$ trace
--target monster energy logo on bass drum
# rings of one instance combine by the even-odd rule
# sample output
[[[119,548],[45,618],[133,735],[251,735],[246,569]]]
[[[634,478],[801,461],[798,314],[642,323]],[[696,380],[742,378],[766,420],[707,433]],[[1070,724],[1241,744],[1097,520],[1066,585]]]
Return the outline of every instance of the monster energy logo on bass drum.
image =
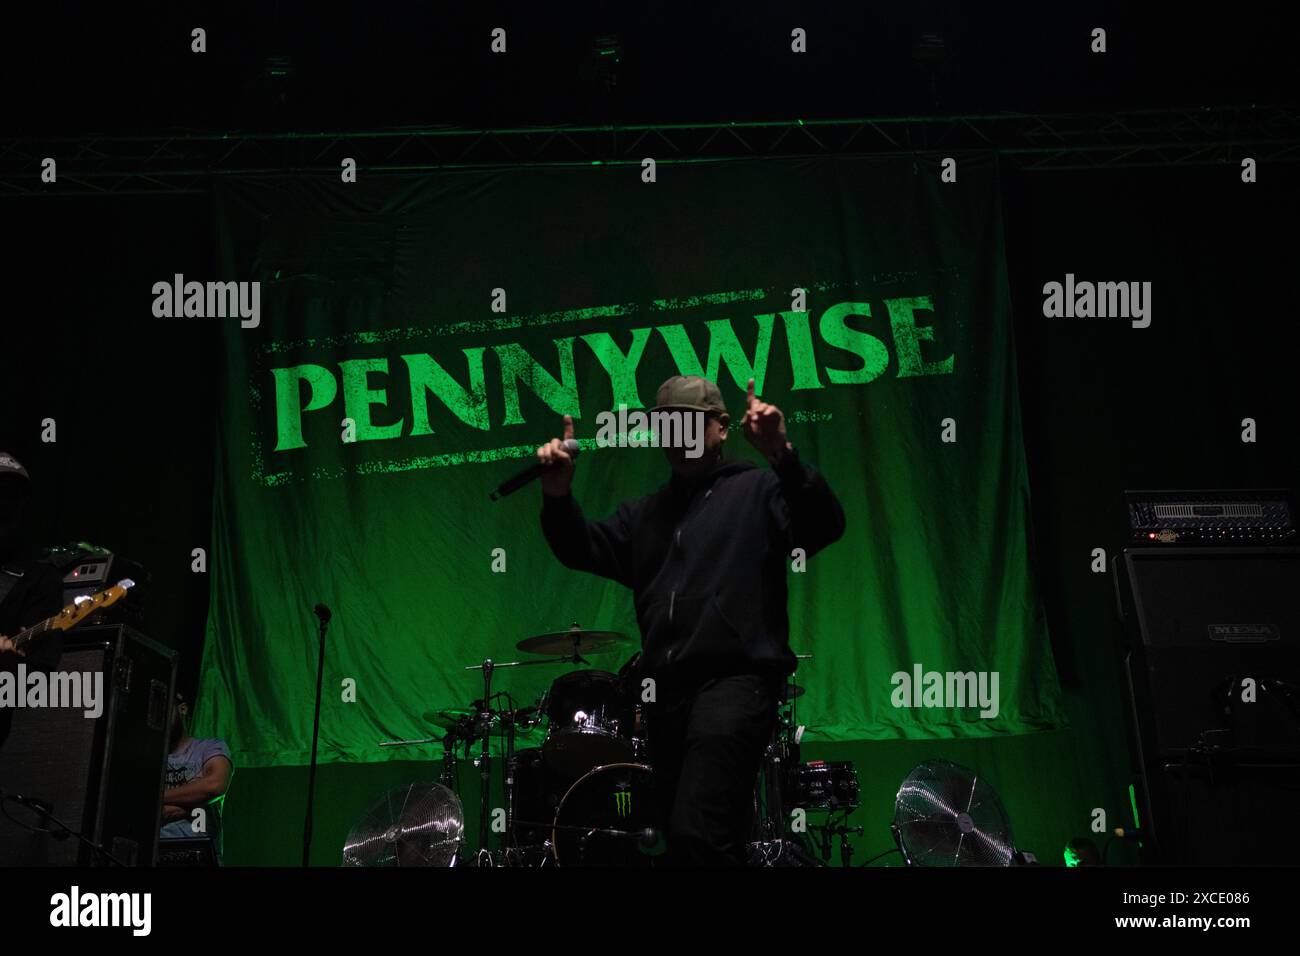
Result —
[[[632,795],[630,789],[622,789],[615,791],[614,795],[617,813],[621,817],[626,817],[631,813]]]

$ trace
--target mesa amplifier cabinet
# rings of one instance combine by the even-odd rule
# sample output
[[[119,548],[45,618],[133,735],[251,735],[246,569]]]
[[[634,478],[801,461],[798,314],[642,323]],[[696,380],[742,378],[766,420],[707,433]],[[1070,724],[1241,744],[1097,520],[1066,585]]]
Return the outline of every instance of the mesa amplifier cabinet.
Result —
[[[63,680],[99,682],[98,707],[26,707],[15,710],[10,734],[0,751],[0,785],[5,803],[0,818],[0,866],[152,866],[159,832],[170,710],[176,670],[176,654],[123,624],[78,628],[67,635],[57,674]],[[99,710],[98,716],[86,716],[87,710]]]
[[[1125,662],[1138,789],[1144,807],[1139,828],[1152,837],[1143,853],[1152,862],[1209,865],[1292,863],[1300,851],[1300,829],[1278,828],[1300,779],[1300,547],[1129,548],[1122,553],[1125,585],[1116,589],[1131,644]]]

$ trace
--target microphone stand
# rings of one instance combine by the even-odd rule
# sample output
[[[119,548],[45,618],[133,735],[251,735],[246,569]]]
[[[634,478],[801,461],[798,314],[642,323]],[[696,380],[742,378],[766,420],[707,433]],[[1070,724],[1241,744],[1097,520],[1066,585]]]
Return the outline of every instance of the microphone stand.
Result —
[[[319,620],[319,646],[313,733],[311,752],[301,865],[305,868],[309,866],[310,847],[312,839],[314,792],[317,763],[318,744],[327,628],[332,615],[329,609],[323,604],[317,604],[314,611]]]
[[[485,852],[490,852],[488,843],[491,806],[490,784],[491,780],[491,751],[490,747],[492,727],[490,703],[492,678],[494,663],[491,659],[486,659],[482,666],[484,677],[484,693],[478,718],[482,725],[482,733],[481,742],[482,750],[479,764],[481,793],[480,805],[479,840],[480,856]]]

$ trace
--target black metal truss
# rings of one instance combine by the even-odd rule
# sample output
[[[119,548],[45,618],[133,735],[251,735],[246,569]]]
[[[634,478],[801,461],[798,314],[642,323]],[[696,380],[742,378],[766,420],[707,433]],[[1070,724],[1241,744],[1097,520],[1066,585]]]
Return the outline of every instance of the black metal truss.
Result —
[[[1300,107],[1251,105],[1075,114],[995,114],[937,117],[885,117],[868,119],[507,128],[503,129],[413,128],[342,132],[197,132],[13,137],[0,139],[0,197],[204,192],[214,176],[339,176],[343,158],[354,158],[360,175],[427,172],[447,169],[638,164],[648,156],[662,164],[838,154],[936,161],[945,156],[997,155],[1003,163],[1031,171],[1234,164],[1249,156],[1261,164],[1300,162]],[[57,183],[41,182],[42,162],[48,156],[57,161]]]

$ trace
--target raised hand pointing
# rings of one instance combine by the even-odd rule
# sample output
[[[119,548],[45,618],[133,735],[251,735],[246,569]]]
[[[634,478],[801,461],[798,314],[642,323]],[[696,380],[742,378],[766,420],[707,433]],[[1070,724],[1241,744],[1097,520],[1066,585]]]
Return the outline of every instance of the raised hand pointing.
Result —
[[[747,385],[746,410],[741,421],[742,428],[749,443],[770,461],[775,461],[788,446],[786,428],[783,413],[774,405],[762,401],[755,395],[755,381],[751,378]]]

